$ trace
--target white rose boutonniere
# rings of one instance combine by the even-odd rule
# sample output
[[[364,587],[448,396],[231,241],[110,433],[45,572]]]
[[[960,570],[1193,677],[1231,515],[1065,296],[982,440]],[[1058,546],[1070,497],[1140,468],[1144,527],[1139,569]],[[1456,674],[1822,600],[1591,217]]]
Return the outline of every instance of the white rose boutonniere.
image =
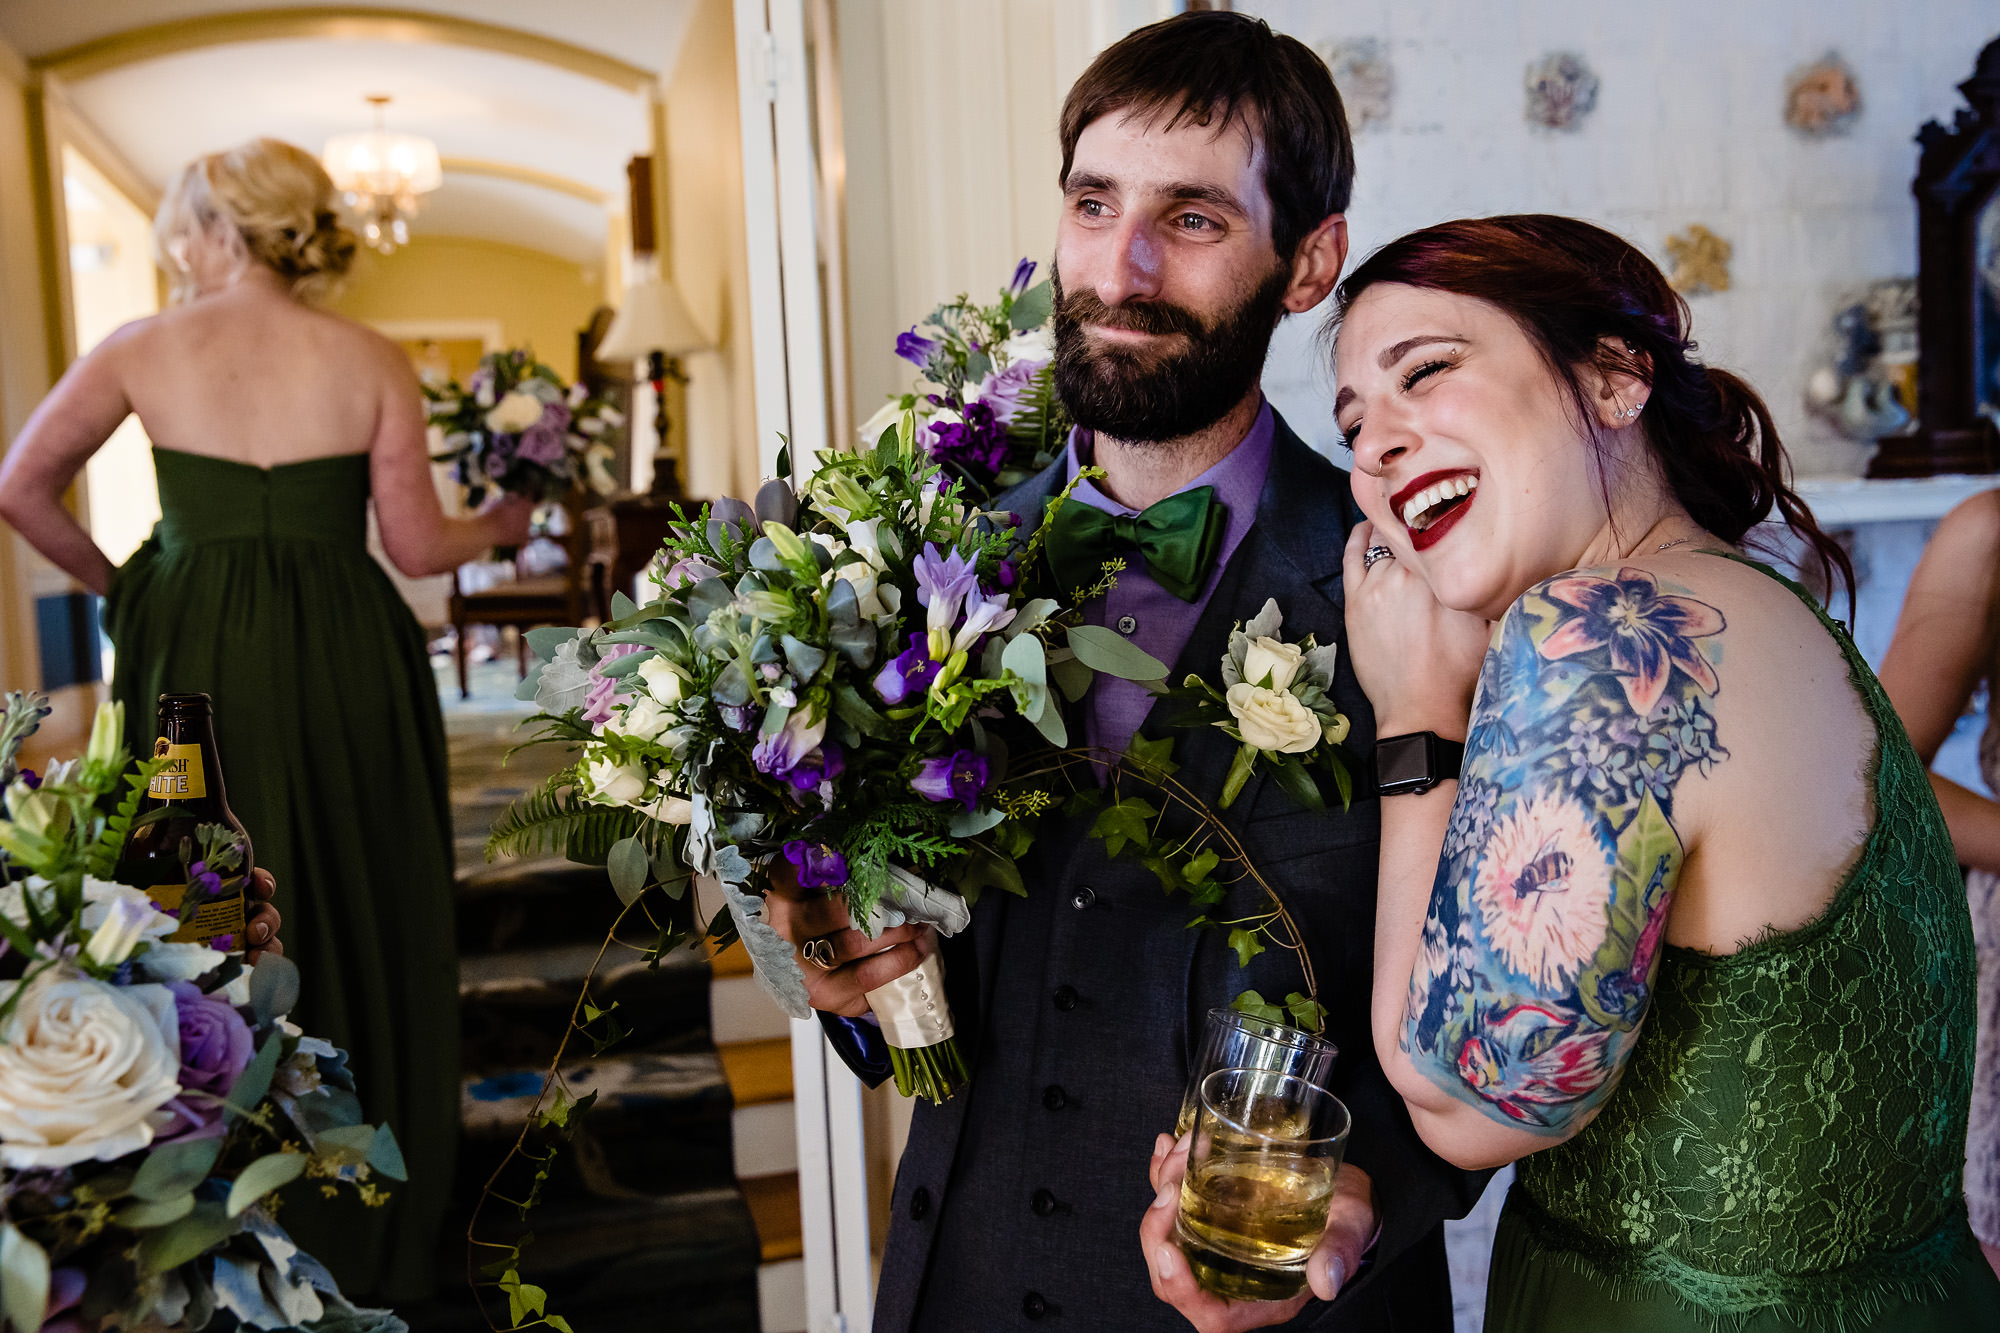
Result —
[[[1245,682],[1230,687],[1225,697],[1243,743],[1258,750],[1292,754],[1310,750],[1321,741],[1322,724],[1289,693],[1280,689],[1258,687]]]
[[[1224,731],[1240,744],[1221,794],[1220,806],[1229,807],[1261,764],[1286,793],[1308,810],[1324,810],[1326,799],[1312,770],[1327,772],[1344,807],[1352,795],[1352,772],[1341,746],[1349,731],[1349,721],[1331,702],[1338,648],[1318,645],[1311,636],[1294,643],[1281,638],[1282,614],[1273,598],[1254,617],[1231,632],[1228,651],[1220,662],[1221,687],[1192,674],[1172,696],[1190,703],[1196,717]]]
[[[178,1018],[174,997],[166,987],[152,984],[116,987],[64,968],[51,968],[26,983],[0,1042],[0,1163],[16,1168],[66,1166],[92,1159],[107,1161],[150,1146],[164,1106],[181,1092]],[[0,989],[2,999],[23,982]]]

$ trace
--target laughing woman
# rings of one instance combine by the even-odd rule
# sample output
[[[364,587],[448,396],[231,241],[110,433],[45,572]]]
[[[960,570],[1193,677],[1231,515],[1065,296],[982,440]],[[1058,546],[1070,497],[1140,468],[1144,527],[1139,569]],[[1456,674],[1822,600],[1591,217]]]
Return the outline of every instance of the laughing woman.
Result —
[[[1355,495],[1372,522],[1357,529],[1345,569],[1351,655],[1385,738],[1427,732],[1464,744],[1462,769],[1434,746],[1435,787],[1384,796],[1374,1026],[1387,1068],[1428,1145],[1466,1168],[1521,1161],[1495,1246],[1488,1329],[1953,1329],[2000,1326],[2000,1287],[1969,1233],[1960,1187],[1972,1058],[1974,954],[1963,889],[1924,768],[1855,647],[1802,591],[1735,549],[1775,506],[1829,579],[1847,563],[1784,483],[1785,457],[1764,404],[1742,380],[1692,361],[1687,309],[1651,262],[1616,236],[1575,220],[1534,216],[1450,223],[1406,236],[1373,255],[1342,286],[1337,417],[1356,455]]]

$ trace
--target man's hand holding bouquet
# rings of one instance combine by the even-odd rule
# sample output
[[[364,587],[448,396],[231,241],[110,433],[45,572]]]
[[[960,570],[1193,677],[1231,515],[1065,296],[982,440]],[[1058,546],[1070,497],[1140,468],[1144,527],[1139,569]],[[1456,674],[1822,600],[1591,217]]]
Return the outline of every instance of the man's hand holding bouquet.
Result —
[[[493,848],[560,844],[576,859],[603,860],[628,904],[656,884],[680,902],[690,871],[717,885],[724,904],[705,928],[716,945],[741,937],[765,988],[796,1018],[812,1008],[801,963],[847,975],[818,998],[853,989],[855,976],[892,971],[890,957],[849,973],[856,955],[897,949],[893,971],[921,954],[922,966],[865,991],[890,1046],[899,1090],[941,1101],[966,1081],[944,997],[942,966],[919,927],[955,933],[981,889],[1025,890],[1014,860],[1030,845],[1038,804],[1001,795],[1010,757],[994,723],[1018,715],[1055,748],[1069,743],[1061,696],[1079,700],[1096,670],[1157,681],[1167,669],[1107,629],[1079,624],[1052,599],[1026,596],[1019,571],[1037,552],[1018,541],[1016,516],[982,512],[958,502],[906,412],[870,451],[824,455],[799,495],[783,480],[767,483],[753,505],[724,499],[676,527],[652,576],[660,597],[597,630],[536,631],[529,636],[545,664],[524,688],[541,706],[545,737],[582,743],[581,759],[496,827]],[[668,922],[657,947],[671,947],[684,933]],[[772,922],[815,931],[787,939]],[[854,995],[830,1002],[858,1010]]]

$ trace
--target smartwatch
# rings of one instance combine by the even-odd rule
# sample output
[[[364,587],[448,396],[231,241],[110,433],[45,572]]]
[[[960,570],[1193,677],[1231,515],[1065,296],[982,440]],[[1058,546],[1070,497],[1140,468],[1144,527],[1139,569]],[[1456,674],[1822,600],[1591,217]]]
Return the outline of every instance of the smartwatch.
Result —
[[[1381,796],[1423,793],[1442,781],[1459,778],[1464,754],[1464,743],[1443,738],[1432,732],[1426,731],[1377,739],[1373,755],[1376,791]]]

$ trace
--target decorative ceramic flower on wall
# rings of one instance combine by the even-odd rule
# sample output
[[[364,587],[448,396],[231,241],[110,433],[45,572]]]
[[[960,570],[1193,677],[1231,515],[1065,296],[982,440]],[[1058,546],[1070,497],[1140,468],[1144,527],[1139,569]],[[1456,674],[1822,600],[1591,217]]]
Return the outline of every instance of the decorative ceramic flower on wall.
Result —
[[[1350,127],[1355,133],[1386,126],[1392,109],[1394,91],[1393,72],[1386,43],[1377,38],[1362,38],[1321,45],[1319,52],[1328,65],[1340,94]]]
[[[1577,131],[1584,119],[1595,107],[1600,80],[1581,55],[1571,52],[1553,52],[1529,65],[1526,72],[1526,118],[1531,125],[1553,130]]]
[[[1861,100],[1857,79],[1853,71],[1837,54],[1830,52],[1822,59],[1793,72],[1787,83],[1784,118],[1789,127],[1810,139],[1847,134],[1861,114]]]
[[[1700,224],[1691,224],[1684,233],[1666,238],[1665,247],[1673,266],[1667,280],[1676,291],[1689,296],[1728,290],[1731,284],[1729,264],[1733,251],[1732,244]]]

